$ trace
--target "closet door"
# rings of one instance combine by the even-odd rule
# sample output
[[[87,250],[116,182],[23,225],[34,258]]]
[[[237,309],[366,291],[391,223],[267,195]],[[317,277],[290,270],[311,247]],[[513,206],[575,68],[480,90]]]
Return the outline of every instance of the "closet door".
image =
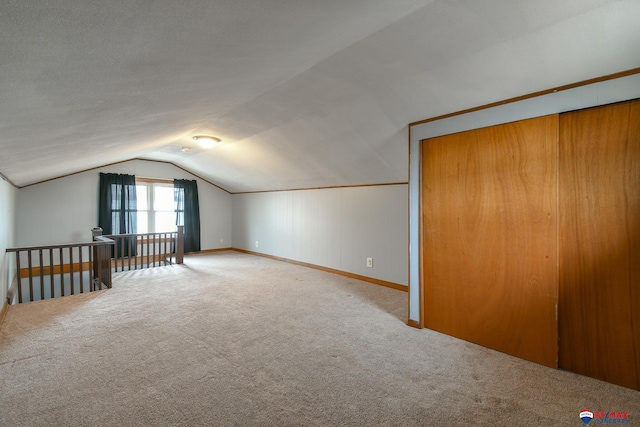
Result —
[[[424,140],[422,145],[423,163],[423,219],[422,224],[424,319],[425,327],[548,366],[557,367],[558,348],[556,309],[558,294],[557,251],[557,175],[558,115],[554,115]]]
[[[640,389],[640,100],[563,114],[560,119],[559,185],[561,217],[560,221],[559,346],[559,363],[561,368],[634,389]]]

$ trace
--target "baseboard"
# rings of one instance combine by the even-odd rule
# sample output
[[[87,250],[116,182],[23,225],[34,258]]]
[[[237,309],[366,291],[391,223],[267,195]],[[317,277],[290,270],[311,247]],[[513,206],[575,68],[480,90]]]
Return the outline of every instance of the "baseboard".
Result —
[[[407,325],[411,327],[418,328],[416,329],[421,329],[423,328],[421,324],[417,321],[409,319],[408,321],[407,319]]]
[[[6,298],[5,297],[2,308],[0,310],[0,329],[1,329],[5,318],[9,308],[8,299]]]
[[[234,250],[230,247],[225,248],[207,249],[202,250],[198,252],[186,253],[189,255],[195,255],[200,254],[211,253],[227,251]]]
[[[294,260],[257,252],[236,248],[230,248],[231,250],[243,253],[260,256],[276,260],[290,263],[327,272],[371,283],[385,287],[405,292],[408,292],[408,286],[360,275],[317,265]]]

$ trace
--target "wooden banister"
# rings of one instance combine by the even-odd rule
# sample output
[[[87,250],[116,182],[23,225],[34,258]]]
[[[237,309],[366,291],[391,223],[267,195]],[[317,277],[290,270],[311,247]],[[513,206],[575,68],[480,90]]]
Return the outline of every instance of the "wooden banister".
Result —
[[[89,292],[100,289],[104,286],[111,287],[110,249],[114,244],[114,240],[99,235],[91,242],[55,245],[45,245],[5,249],[7,253],[15,253],[16,281],[17,294],[19,303],[60,296],[65,296],[67,284],[70,294]],[[22,269],[22,258],[26,258],[27,268]],[[84,276],[87,272],[90,276],[87,287]],[[86,264],[84,259],[85,254],[89,254],[89,260]],[[23,283],[23,278],[28,279],[27,283]]]
[[[115,241],[111,263],[112,267],[115,272],[132,270],[142,268],[148,268],[165,265],[173,264],[175,258],[175,263],[182,264],[184,256],[184,226],[178,226],[178,230],[173,232],[162,232],[109,235],[105,236]]]
[[[178,231],[171,232],[110,235],[102,235],[102,228],[92,228],[92,241],[84,243],[33,246],[7,249],[6,253],[15,253],[16,277],[16,284],[9,296],[17,293],[18,303],[60,296],[70,295],[112,287],[112,272],[166,265],[174,262],[181,265],[184,261],[184,226],[178,226]]]

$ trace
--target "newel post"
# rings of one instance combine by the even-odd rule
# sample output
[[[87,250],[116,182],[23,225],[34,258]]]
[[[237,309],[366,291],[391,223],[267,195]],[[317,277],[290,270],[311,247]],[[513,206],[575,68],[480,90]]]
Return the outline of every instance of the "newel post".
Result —
[[[180,225],[176,227],[178,228],[177,234],[176,257],[176,264],[183,264],[184,252],[184,225]]]
[[[99,247],[94,245],[93,250],[93,281],[101,276],[100,265]],[[91,230],[92,234],[92,241],[97,241],[96,237],[102,235],[103,229],[99,227],[95,227]]]
[[[108,288],[112,288],[111,265],[111,246],[114,242],[107,239],[109,244],[98,245],[93,247],[93,251],[94,257],[93,261],[94,281],[99,289],[101,289],[103,284]],[[103,241],[98,237],[101,237],[103,230],[99,227],[92,228],[92,241]]]

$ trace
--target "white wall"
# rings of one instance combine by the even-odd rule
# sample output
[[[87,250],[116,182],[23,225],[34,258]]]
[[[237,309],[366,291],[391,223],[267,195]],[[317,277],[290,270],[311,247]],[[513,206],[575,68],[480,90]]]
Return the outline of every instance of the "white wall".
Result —
[[[232,195],[234,247],[312,264],[404,285],[408,284],[408,223],[407,184],[288,191]],[[373,257],[373,268],[366,267],[366,257]],[[260,246],[255,246],[257,240]]]
[[[232,247],[268,254],[405,285],[408,283],[408,213],[406,184],[245,194],[231,195],[197,178],[200,204],[202,249]],[[133,160],[26,187],[17,191],[17,229],[15,246],[58,244],[90,241],[90,229],[97,225],[98,172],[134,174],[138,177],[170,179],[176,178],[195,179],[192,175],[169,164],[140,160]],[[374,258],[373,268],[366,267],[366,257]]]
[[[0,272],[0,310],[6,298],[8,289],[15,273],[14,254],[6,254],[6,249],[15,246],[15,238],[16,202],[18,190],[7,182],[0,179]]]
[[[143,160],[134,160],[97,169],[23,188],[18,191],[17,202],[17,223],[16,246],[26,246],[86,242],[91,240],[91,229],[97,225],[98,217],[98,202],[99,172],[133,174],[137,177],[167,179],[196,179],[199,193],[201,225],[201,246],[203,250],[232,246],[231,213],[231,195],[224,191],[170,164]],[[220,244],[220,239],[224,239],[224,243]]]

